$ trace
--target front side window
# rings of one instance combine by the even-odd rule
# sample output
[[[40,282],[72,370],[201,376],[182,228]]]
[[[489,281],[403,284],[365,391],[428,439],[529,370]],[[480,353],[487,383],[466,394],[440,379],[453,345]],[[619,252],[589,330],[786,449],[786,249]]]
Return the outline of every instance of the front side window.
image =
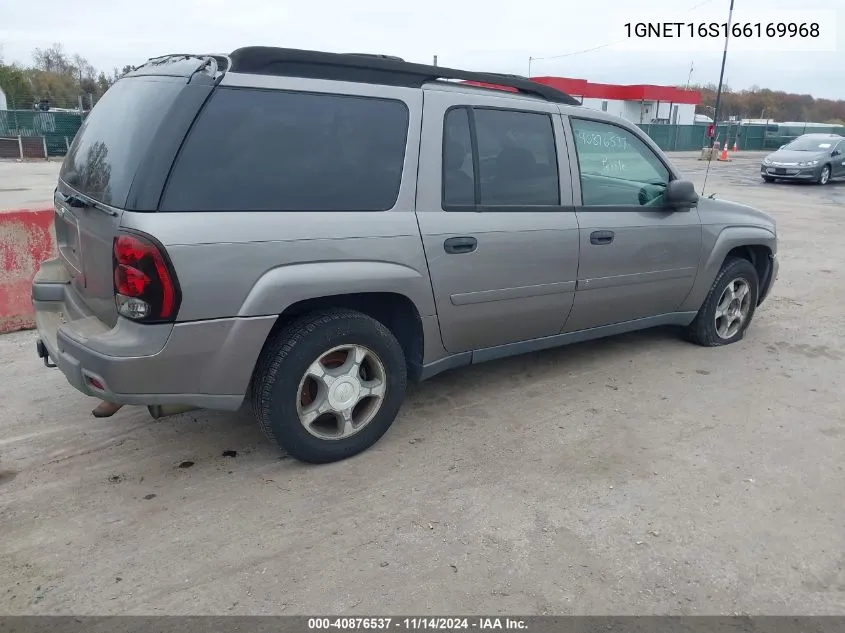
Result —
[[[466,107],[449,110],[444,121],[443,176],[443,206],[519,207],[542,206],[555,206],[560,204],[558,164],[552,120],[548,114],[495,109]]]
[[[161,206],[163,211],[383,211],[392,208],[397,201],[402,174],[409,119],[408,108],[400,101],[340,95],[248,89],[218,88],[196,121],[173,167]]]
[[[633,133],[616,125],[592,120],[571,119],[575,140],[575,145],[578,158],[583,206],[630,206],[659,205],[670,178],[670,173],[654,152]]]

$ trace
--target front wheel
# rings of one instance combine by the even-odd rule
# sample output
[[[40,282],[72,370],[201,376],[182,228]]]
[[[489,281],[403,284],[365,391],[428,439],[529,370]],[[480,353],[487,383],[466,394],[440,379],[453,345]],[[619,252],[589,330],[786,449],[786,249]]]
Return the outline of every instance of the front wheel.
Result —
[[[755,268],[748,260],[731,256],[725,261],[694,321],[688,328],[687,333],[691,341],[703,346],[712,347],[730,344],[741,340],[753,317],[759,294],[759,279]]]
[[[407,380],[405,359],[401,345],[382,323],[358,311],[336,309],[304,316],[293,322],[271,339],[262,353],[253,381],[252,398],[255,416],[267,436],[294,458],[311,463],[333,462],[356,455],[376,443],[392,424],[403,402]]]
[[[763,175],[762,178],[766,183],[769,183],[774,182],[774,178],[767,176]]]
[[[830,180],[831,170],[829,165],[825,165],[822,169],[819,176],[818,180],[818,184],[822,185],[826,185]]]

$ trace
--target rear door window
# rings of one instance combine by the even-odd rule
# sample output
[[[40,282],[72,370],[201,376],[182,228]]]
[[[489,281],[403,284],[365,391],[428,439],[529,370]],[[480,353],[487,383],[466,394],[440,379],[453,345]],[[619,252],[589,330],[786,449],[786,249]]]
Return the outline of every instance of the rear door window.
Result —
[[[117,207],[124,207],[135,174],[143,157],[149,148],[152,139],[180,92],[186,86],[186,79],[165,77],[134,77],[120,80],[108,90],[87,117],[77,133],[61,168],[60,178],[79,192],[97,201]]]
[[[477,132],[481,189],[481,204],[490,206],[507,205],[531,206],[558,205],[560,197],[554,131],[550,116],[546,114],[515,111],[474,108],[474,113]]]
[[[463,107],[449,110],[444,121],[443,186],[443,208],[476,205],[480,208],[554,206],[560,205],[560,184],[554,130],[549,114],[479,107]],[[473,142],[477,156],[477,165],[473,158]]]
[[[401,181],[409,119],[408,109],[401,101],[353,96],[249,89],[218,88],[195,123],[174,165],[161,204],[162,211],[385,211],[395,206]]]

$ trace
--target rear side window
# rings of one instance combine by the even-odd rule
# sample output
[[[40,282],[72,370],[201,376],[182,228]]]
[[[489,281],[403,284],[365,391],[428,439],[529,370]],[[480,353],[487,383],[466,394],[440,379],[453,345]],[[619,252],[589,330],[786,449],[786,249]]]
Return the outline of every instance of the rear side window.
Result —
[[[466,206],[489,207],[513,207],[556,206],[560,204],[559,174],[554,131],[551,118],[548,114],[497,109],[462,107],[447,112],[444,122],[443,172],[443,208]]]
[[[167,115],[169,109],[187,82],[183,79],[137,77],[122,79],[110,88],[92,110],[77,133],[61,168],[60,178],[77,190],[94,200],[118,207],[124,206],[134,177],[142,158],[149,148],[153,136]]]
[[[400,101],[352,96],[259,90],[220,88],[215,92],[195,123],[174,165],[161,205],[162,211],[385,211],[395,206],[401,181],[409,118],[408,108]]]

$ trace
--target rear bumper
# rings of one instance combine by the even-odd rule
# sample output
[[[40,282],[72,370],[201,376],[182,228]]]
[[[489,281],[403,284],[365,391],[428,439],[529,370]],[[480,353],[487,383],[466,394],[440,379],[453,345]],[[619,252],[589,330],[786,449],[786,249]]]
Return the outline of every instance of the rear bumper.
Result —
[[[232,318],[173,324],[140,324],[120,317],[113,328],[83,311],[71,285],[64,280],[60,260],[45,261],[32,283],[32,297],[39,340],[37,352],[46,354],[75,388],[85,394],[117,403],[139,405],[176,404],[215,409],[236,410],[241,406],[257,358],[276,317]]]

